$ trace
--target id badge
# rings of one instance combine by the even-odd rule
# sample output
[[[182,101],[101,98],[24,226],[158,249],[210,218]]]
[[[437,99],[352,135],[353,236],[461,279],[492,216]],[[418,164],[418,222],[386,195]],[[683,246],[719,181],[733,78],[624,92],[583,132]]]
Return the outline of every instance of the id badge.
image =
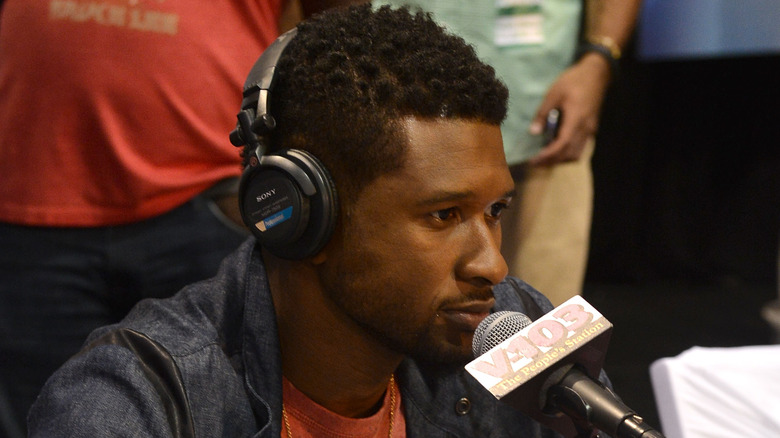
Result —
[[[544,43],[543,26],[543,17],[541,5],[541,0],[496,0],[496,20],[494,40],[497,47],[513,47],[527,45],[536,45]]]

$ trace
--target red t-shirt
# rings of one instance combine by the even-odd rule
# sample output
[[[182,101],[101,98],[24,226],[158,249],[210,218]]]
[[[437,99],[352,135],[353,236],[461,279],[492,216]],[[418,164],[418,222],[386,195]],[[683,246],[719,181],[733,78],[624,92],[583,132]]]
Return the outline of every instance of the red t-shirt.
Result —
[[[221,179],[240,174],[240,151],[229,143],[228,134],[235,125],[243,83],[253,63],[278,34],[277,24],[283,0],[5,0],[0,19],[0,221],[28,225],[55,226],[98,226],[133,222],[159,215],[182,204]]]
[[[292,385],[287,379],[283,377],[283,399],[288,421],[290,428],[290,435],[294,438],[387,438],[390,425],[390,409],[393,409],[393,425],[392,438],[406,438],[406,426],[403,413],[400,390],[395,382],[394,387],[395,400],[392,406],[390,391],[386,392],[382,406],[377,413],[369,417],[356,419],[341,416],[330,411],[314,402]],[[287,438],[286,425],[283,421],[281,434],[281,438]]]

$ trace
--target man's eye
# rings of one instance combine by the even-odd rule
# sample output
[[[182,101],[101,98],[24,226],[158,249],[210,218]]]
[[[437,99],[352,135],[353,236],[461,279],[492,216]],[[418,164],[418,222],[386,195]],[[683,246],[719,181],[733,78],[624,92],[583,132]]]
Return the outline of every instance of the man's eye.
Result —
[[[503,210],[507,209],[509,207],[508,203],[503,202],[499,202],[491,205],[489,213],[490,217],[497,219],[499,219]]]
[[[454,217],[455,215],[455,209],[453,208],[447,208],[449,209],[444,209],[436,211],[430,214],[433,216],[433,217],[441,221],[445,221],[450,219]]]

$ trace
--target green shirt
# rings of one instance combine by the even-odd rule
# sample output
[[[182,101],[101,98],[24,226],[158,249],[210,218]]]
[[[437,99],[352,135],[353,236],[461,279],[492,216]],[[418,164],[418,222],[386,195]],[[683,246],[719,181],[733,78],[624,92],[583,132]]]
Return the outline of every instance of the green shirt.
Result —
[[[542,0],[534,6],[534,0],[525,1],[532,5],[518,6],[515,10],[536,13],[536,18],[540,18],[539,35],[542,41],[509,46],[499,46],[495,41],[496,24],[499,11],[505,13],[507,9],[498,9],[497,4],[507,0],[375,0],[373,4],[408,5],[414,9],[420,8],[430,12],[437,21],[474,46],[480,58],[495,68],[499,77],[508,87],[510,94],[508,115],[502,127],[506,157],[510,165],[524,162],[536,154],[542,147],[542,137],[528,134],[530,123],[547,90],[561,72],[571,64],[577,45],[582,4],[582,0]]]

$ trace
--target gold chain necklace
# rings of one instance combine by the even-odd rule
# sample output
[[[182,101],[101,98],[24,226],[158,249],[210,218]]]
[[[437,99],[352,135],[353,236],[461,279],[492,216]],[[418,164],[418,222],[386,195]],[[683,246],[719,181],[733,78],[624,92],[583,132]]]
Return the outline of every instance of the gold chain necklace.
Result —
[[[392,438],[392,434],[393,430],[394,422],[395,405],[396,397],[394,380],[394,376],[392,374],[388,385],[388,389],[390,393],[390,404],[389,423],[389,427],[388,438]],[[285,426],[287,438],[292,438],[292,435],[289,421],[287,413],[283,402],[282,404],[282,411],[283,421]]]

